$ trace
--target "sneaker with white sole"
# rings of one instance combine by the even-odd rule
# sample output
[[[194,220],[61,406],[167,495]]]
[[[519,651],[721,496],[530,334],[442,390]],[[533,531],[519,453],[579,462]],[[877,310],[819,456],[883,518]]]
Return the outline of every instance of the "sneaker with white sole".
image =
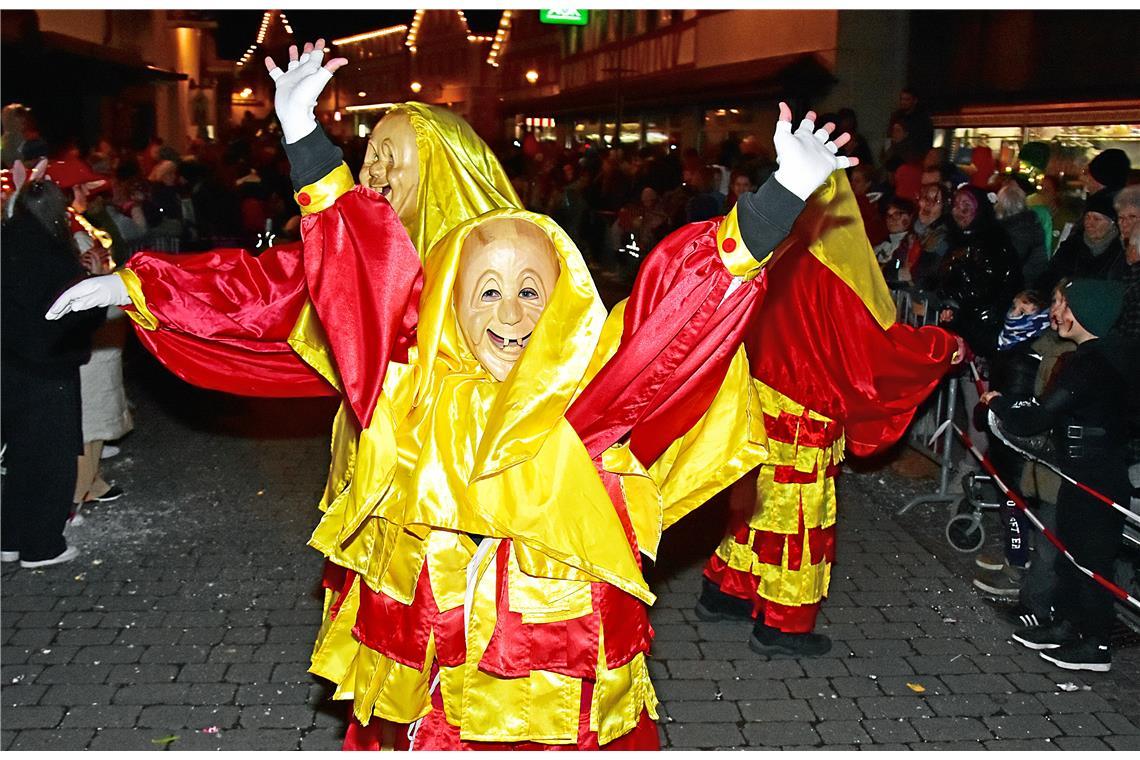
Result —
[[[992,554],[983,552],[976,555],[974,561],[976,566],[984,570],[999,571],[1005,568],[1007,563],[1005,557],[1001,555]]]
[[[20,557],[20,553],[17,549],[12,551],[0,551],[0,562],[7,563],[19,561]]]
[[[79,550],[73,546],[68,546],[65,550],[58,555],[47,559],[35,561],[23,560],[20,561],[21,568],[32,569],[50,566],[65,563],[77,558],[80,554]]]
[[[1058,649],[1079,639],[1079,635],[1075,626],[1066,620],[1060,620],[1045,625],[1020,629],[1011,634],[1012,639],[1033,650],[1047,650]]]
[[[1055,649],[1039,652],[1042,658],[1066,670],[1083,670],[1097,672],[1108,672],[1111,668],[1111,650],[1107,644],[1092,639],[1082,638]]]
[[[973,585],[981,591],[994,596],[1004,598],[1018,598],[1025,570],[1021,568],[1010,566],[1004,566],[1001,570],[984,572],[973,579]]]

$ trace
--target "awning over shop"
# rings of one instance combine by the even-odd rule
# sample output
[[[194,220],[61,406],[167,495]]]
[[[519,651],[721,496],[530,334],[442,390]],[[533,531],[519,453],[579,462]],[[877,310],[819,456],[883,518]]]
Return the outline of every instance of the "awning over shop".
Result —
[[[936,128],[984,127],[1006,126],[1017,127],[1053,127],[1075,125],[1120,124],[1140,124],[1140,100],[1117,100],[1113,101],[1063,102],[1024,104],[1006,104],[965,106],[959,109],[936,114],[931,118]]]
[[[611,108],[620,94],[625,108],[636,108],[708,104],[722,102],[782,97],[805,98],[818,96],[836,81],[829,68],[813,54],[801,54],[764,59],[744,66],[737,64],[706,68],[682,68],[648,76],[614,78],[542,98],[526,97],[504,99],[506,108],[518,107],[529,113],[561,115]]]

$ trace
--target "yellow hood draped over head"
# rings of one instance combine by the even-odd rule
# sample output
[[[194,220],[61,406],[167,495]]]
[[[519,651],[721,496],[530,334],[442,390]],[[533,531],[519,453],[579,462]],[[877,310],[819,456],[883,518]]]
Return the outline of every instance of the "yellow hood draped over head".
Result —
[[[405,113],[415,131],[419,161],[419,185],[416,219],[406,226],[410,237],[422,260],[443,236],[461,223],[497,208],[522,208],[521,204],[503,169],[489,147],[464,120],[445,109],[417,102],[406,102],[393,107],[388,113]]]

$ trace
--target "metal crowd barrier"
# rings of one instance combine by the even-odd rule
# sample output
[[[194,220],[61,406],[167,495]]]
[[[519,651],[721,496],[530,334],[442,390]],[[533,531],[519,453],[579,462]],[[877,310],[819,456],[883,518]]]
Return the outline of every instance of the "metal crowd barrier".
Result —
[[[907,439],[910,446],[939,465],[939,486],[936,492],[915,496],[895,514],[901,515],[921,504],[955,503],[962,498],[961,493],[950,494],[950,479],[954,470],[953,455],[954,433],[951,426],[947,426],[935,437],[946,421],[955,418],[958,402],[958,379],[956,373],[947,375],[919,410],[907,431]],[[898,322],[914,326],[937,324],[937,306],[933,296],[917,290],[892,284],[892,293],[896,306],[896,318]]]

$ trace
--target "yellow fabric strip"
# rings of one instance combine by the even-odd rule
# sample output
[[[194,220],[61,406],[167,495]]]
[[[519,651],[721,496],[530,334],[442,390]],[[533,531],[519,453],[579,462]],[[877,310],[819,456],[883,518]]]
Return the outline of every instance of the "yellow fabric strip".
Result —
[[[771,252],[767,253],[762,262],[758,262],[743,240],[739,225],[736,206],[735,205],[722,221],[717,232],[718,253],[726,267],[734,276],[749,280],[757,275],[765,262],[771,257]]]
[[[301,209],[303,215],[317,213],[331,207],[339,197],[353,188],[355,183],[352,174],[345,163],[342,163],[318,181],[305,186],[293,196]]]
[[[159,327],[159,322],[147,307],[140,280],[136,273],[127,268],[123,268],[116,272],[124,284],[133,306],[134,310],[126,310],[126,314],[144,329],[152,331]]]

